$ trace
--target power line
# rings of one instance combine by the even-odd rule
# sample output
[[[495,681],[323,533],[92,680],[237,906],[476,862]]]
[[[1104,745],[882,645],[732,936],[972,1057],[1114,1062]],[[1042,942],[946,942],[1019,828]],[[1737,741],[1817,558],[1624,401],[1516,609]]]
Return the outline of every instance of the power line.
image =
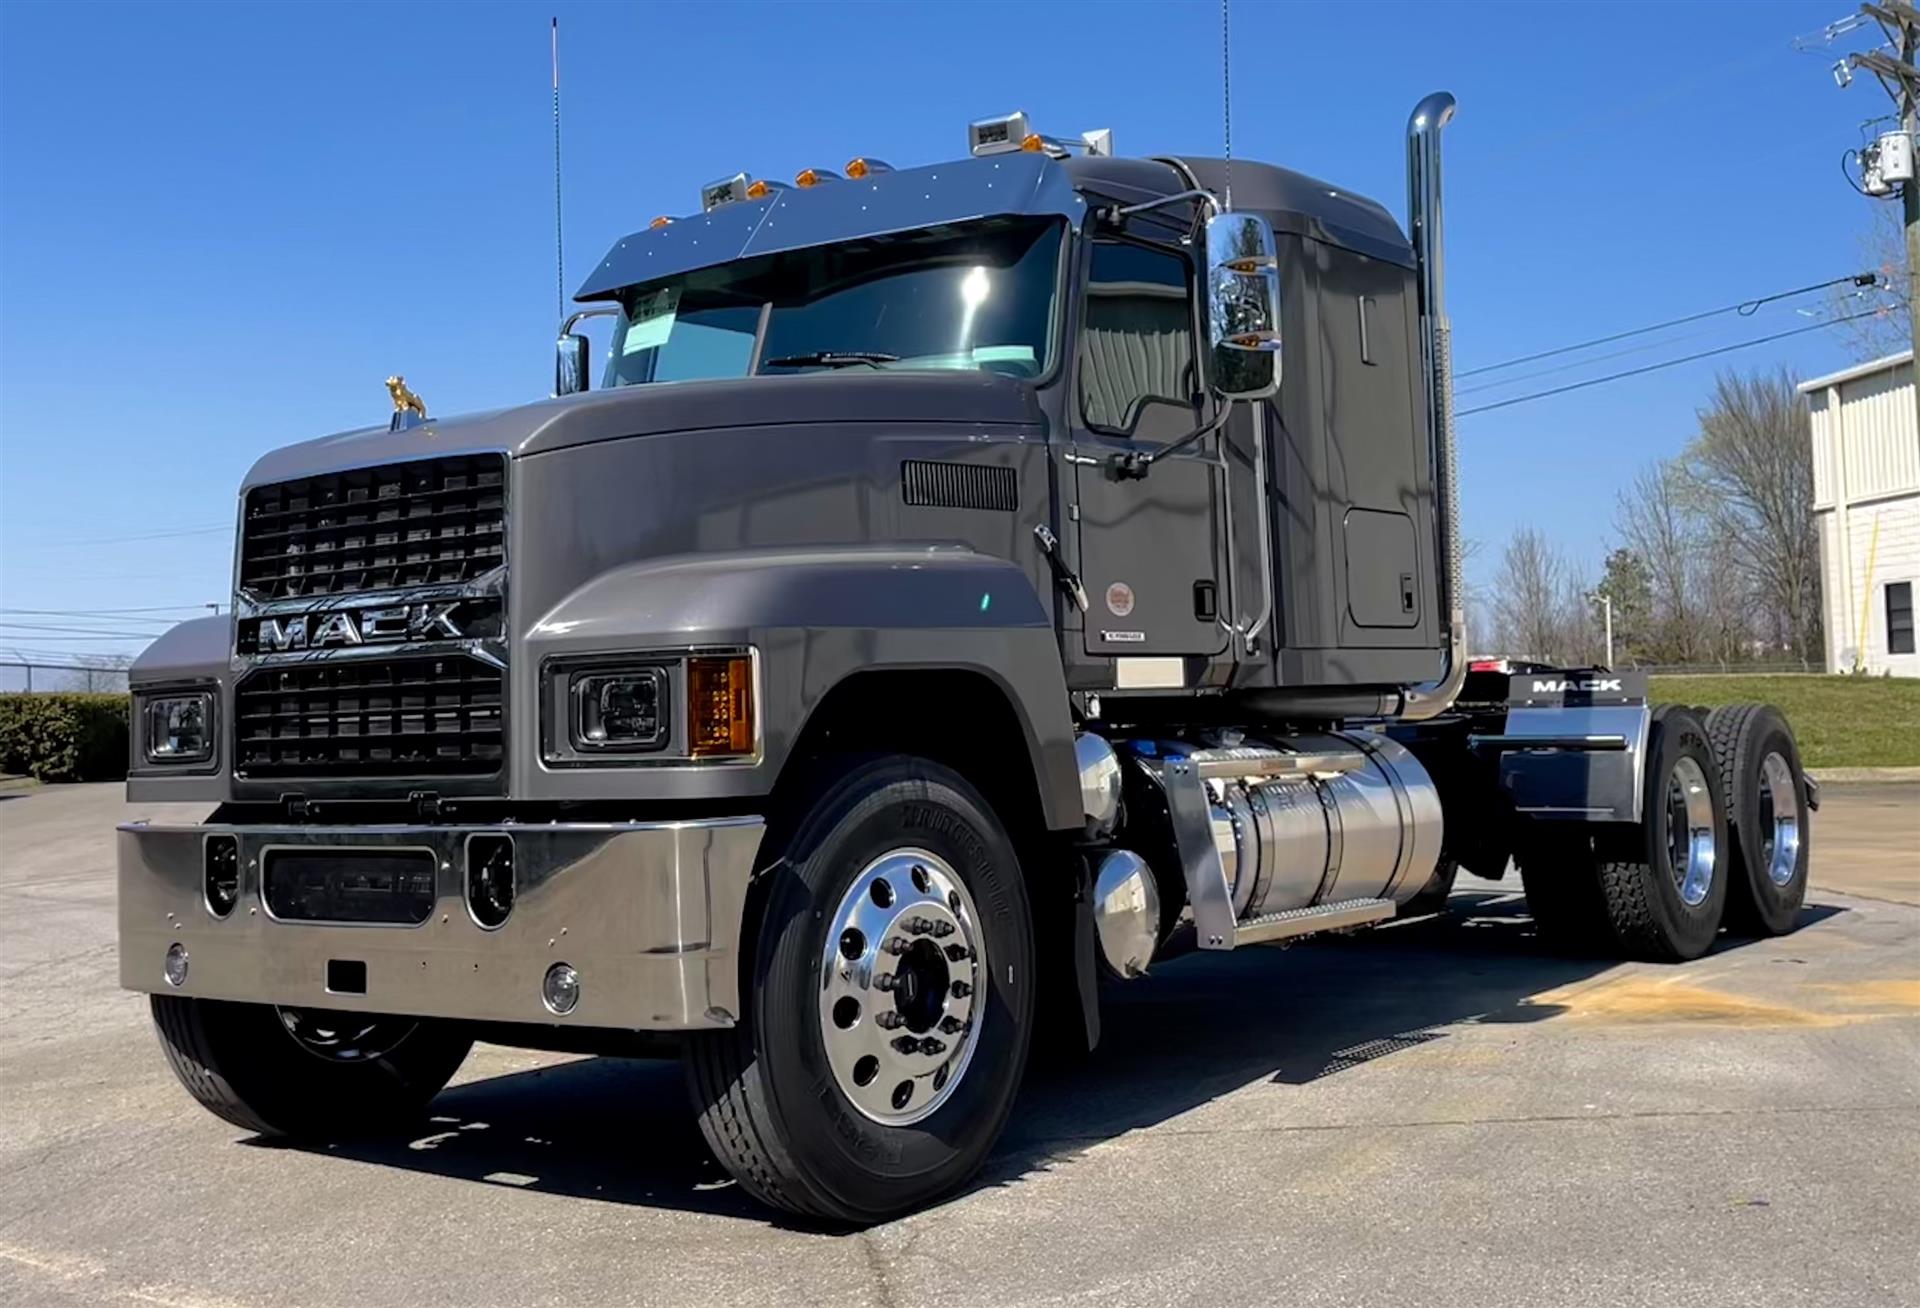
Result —
[[[1670,328],[1731,312],[1750,317],[1761,305],[1848,283],[1861,287],[1877,284],[1878,276],[1870,272],[1863,272],[1687,315],[1651,325],[1616,333],[1459,372],[1455,376],[1462,378],[1499,370]]]
[[[0,607],[0,615],[11,614],[41,616],[116,616],[155,613],[166,613],[188,610],[198,611],[208,608],[207,603],[177,605],[116,608],[52,610],[25,608]]]
[[[0,628],[9,631],[28,631],[61,633],[72,636],[91,638],[133,639],[152,640],[165,633],[154,631],[139,632],[102,630],[98,627],[86,627],[0,621]]]
[[[37,543],[35,548],[59,548],[135,542],[177,538],[218,533],[231,533],[234,529],[232,522],[223,524],[130,535]]]
[[[1507,407],[1652,372],[1770,342],[1811,332],[1874,315],[1879,310],[1867,310],[1861,312],[1652,364],[1463,410],[1456,415],[1462,417]]]

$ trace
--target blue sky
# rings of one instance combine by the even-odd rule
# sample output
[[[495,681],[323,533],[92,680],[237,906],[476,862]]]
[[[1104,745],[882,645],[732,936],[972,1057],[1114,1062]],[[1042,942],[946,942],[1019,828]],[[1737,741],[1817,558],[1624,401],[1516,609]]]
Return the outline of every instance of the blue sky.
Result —
[[[7,621],[59,628],[67,620],[17,611],[191,606],[227,598],[235,485],[254,457],[272,446],[382,419],[386,375],[401,371],[437,413],[501,407],[548,391],[555,320],[548,17],[562,19],[568,280],[575,285],[615,238],[653,217],[696,208],[699,183],[742,167],[775,179],[862,153],[905,165],[961,154],[967,120],[1023,106],[1050,132],[1112,127],[1122,153],[1217,152],[1220,136],[1218,7],[1210,2],[921,4],[37,5],[0,5],[0,606]],[[1869,80],[1841,93],[1826,72],[1838,52],[1796,53],[1791,43],[1852,11],[1846,3],[1283,5],[1235,0],[1234,147],[1404,206],[1402,135],[1408,110],[1426,90],[1452,89],[1463,107],[1447,139],[1449,288],[1461,369],[1854,271],[1868,208],[1840,178],[1837,159],[1887,100]],[[1585,560],[1602,556],[1616,490],[1642,463],[1680,450],[1718,360],[1462,420],[1466,529],[1494,554],[1516,524],[1536,523]],[[1805,324],[1787,305],[1592,370],[1605,371]],[[1849,361],[1827,331],[1731,356],[1741,367],[1786,364],[1808,376]],[[137,637],[92,638],[0,627],[0,650],[132,652]],[[114,633],[160,628],[157,613],[103,626]]]

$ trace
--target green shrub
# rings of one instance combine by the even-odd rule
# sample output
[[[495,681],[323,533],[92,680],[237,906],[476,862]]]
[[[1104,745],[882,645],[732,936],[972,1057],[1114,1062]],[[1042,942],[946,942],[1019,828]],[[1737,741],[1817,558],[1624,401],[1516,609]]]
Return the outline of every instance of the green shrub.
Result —
[[[43,781],[115,780],[125,777],[129,753],[129,696],[123,693],[0,693],[0,773],[29,775]]]

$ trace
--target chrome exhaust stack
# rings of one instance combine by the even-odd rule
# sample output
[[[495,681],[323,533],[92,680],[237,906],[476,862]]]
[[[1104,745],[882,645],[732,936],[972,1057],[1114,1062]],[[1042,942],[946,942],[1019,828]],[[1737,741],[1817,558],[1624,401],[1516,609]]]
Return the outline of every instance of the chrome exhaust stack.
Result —
[[[1455,114],[1456,100],[1450,93],[1436,92],[1422,99],[1409,118],[1407,153],[1409,224],[1419,280],[1420,333],[1440,523],[1442,601],[1448,624],[1446,663],[1438,680],[1401,690],[1398,717],[1405,720],[1428,720],[1449,708],[1462,688],[1468,665],[1463,597],[1464,589],[1450,346],[1450,324],[1445,310],[1443,218],[1440,135]]]

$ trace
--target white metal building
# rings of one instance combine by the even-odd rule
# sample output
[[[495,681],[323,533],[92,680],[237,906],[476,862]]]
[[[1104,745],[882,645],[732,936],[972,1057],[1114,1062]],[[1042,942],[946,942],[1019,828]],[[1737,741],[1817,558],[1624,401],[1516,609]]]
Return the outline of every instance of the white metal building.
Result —
[[[1920,676],[1920,652],[1916,652],[1916,600],[1920,598],[1920,406],[1911,351],[1802,383],[1810,407],[1815,518],[1818,525],[1828,671]]]

